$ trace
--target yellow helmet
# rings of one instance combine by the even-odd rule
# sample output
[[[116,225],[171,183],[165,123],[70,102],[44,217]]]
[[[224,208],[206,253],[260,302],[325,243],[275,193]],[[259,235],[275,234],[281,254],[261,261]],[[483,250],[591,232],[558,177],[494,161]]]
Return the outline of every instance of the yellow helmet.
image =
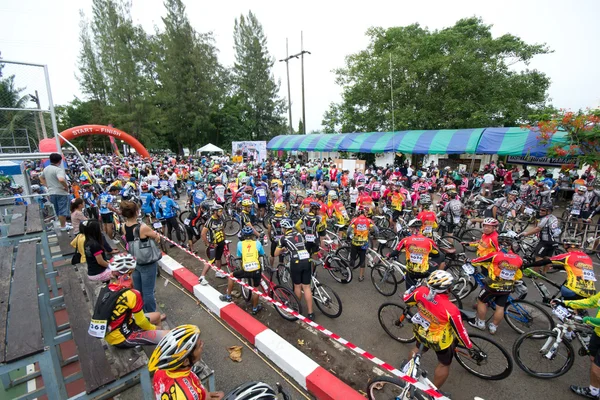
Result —
[[[242,201],[242,206],[252,206],[253,204],[252,200],[250,199],[245,199],[243,200]]]
[[[274,208],[276,212],[284,212],[286,211],[286,207],[285,203],[281,202],[279,202],[275,204]]]
[[[172,330],[160,341],[150,357],[148,364],[149,371],[153,372],[159,369],[166,370],[172,370],[180,368],[186,358],[195,348],[200,335],[200,329],[194,325],[187,324],[179,326]]]

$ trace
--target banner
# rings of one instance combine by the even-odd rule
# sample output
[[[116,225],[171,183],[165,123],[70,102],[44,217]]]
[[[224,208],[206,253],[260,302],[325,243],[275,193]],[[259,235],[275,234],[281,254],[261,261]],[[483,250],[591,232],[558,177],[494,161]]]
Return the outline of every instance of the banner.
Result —
[[[569,165],[573,164],[577,167],[579,164],[578,158],[572,158],[566,157],[558,158],[544,157],[522,156],[508,156],[507,160],[507,164],[524,164],[545,166],[560,167],[563,165]]]
[[[245,162],[252,160],[257,161],[262,161],[266,160],[267,156],[266,141],[245,141],[241,142],[232,142],[232,157],[237,156],[239,159],[240,155]]]
[[[113,149],[114,154],[115,154],[119,157],[121,157],[121,155],[115,140],[113,136],[109,136],[109,139]]]

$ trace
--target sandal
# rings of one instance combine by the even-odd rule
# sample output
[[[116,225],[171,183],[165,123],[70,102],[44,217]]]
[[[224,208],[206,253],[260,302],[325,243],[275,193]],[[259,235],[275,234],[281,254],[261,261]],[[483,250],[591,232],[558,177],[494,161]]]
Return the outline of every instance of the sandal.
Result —
[[[365,277],[364,279],[364,275],[363,277],[359,277],[358,280],[360,282],[364,281]]]

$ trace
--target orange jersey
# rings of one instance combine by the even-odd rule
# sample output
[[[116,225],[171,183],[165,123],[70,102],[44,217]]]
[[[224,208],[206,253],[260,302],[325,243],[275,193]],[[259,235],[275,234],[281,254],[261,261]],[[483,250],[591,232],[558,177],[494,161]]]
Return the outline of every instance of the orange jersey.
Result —
[[[153,386],[155,393],[156,399],[163,400],[205,400],[207,397],[207,393],[200,380],[191,370],[179,371],[172,371],[158,370],[154,375],[153,382]]]
[[[425,210],[418,213],[417,217],[423,224],[420,232],[426,236],[431,236],[434,228],[435,230],[438,226],[437,219],[435,212],[429,210]]]
[[[392,192],[391,197],[391,205],[393,210],[402,211],[402,207],[405,200],[405,198],[403,194],[399,192]]]
[[[476,253],[477,257],[482,257],[497,251],[499,251],[498,239],[498,235],[497,230],[488,235],[483,234],[479,242],[474,243],[477,247]]]
[[[333,216],[337,218],[337,223],[340,224],[345,225],[349,222],[349,217],[347,212],[342,202],[338,201],[334,201],[329,207],[329,216]]]
[[[438,254],[438,249],[435,243],[431,239],[420,234],[416,234],[405,238],[401,240],[396,249],[398,252],[405,248],[406,254],[406,265],[409,272],[419,274],[425,274],[429,268],[429,257],[430,253],[434,254]]]
[[[523,264],[522,258],[518,255],[512,252],[505,253],[500,250],[482,257],[479,257],[472,260],[473,266],[482,266],[488,268],[488,278],[486,278],[486,286],[495,291],[502,292],[510,292],[513,290],[515,281],[521,279],[522,275],[521,268]]]
[[[593,263],[590,257],[581,251],[574,251],[558,255],[550,258],[553,264],[558,264],[564,267],[567,274],[567,279],[564,285],[566,287],[582,297],[590,297],[596,293],[595,284],[596,279],[594,272]]]
[[[352,220],[350,223],[350,227],[353,232],[352,245],[357,246],[362,246],[368,243],[369,232],[374,226],[373,221],[364,215],[360,215]]]

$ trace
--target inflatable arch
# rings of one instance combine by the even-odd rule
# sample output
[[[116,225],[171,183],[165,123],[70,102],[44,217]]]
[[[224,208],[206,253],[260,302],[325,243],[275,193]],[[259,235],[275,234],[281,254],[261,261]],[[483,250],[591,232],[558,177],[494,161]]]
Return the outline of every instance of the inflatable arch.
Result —
[[[124,141],[134,148],[139,155],[146,158],[150,158],[150,155],[146,148],[136,139],[130,135],[118,129],[109,126],[95,125],[84,125],[67,129],[60,134],[66,139],[70,141],[75,138],[90,135],[101,135],[110,136]],[[57,151],[55,139],[44,139],[39,143],[40,151],[45,152]],[[60,138],[61,144],[65,141],[61,138]]]

